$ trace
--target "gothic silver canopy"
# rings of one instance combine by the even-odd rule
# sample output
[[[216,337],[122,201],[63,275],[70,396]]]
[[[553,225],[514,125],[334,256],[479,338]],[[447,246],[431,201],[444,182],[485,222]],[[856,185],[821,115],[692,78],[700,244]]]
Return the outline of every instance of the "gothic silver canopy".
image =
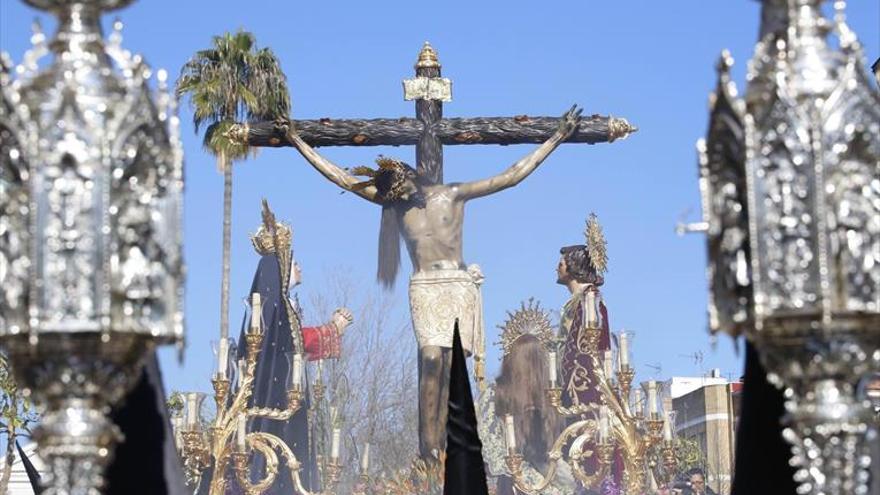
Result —
[[[833,20],[822,15],[823,0],[763,0],[761,35],[748,70],[748,90],[741,100],[728,73],[733,61],[725,51],[718,65],[719,83],[710,101],[711,115],[707,139],[699,141],[701,191],[708,239],[711,330],[746,335],[756,344],[772,380],[788,390],[789,410],[787,438],[793,444],[802,493],[821,494],[863,493],[864,440],[871,414],[855,394],[857,382],[879,368],[880,350],[880,96],[869,79],[860,45],[844,20],[845,1],[836,1]]]
[[[49,41],[35,23],[32,46],[15,68],[3,54],[0,97],[0,287],[0,336],[27,332],[36,337],[45,332],[138,332],[174,342],[182,337],[182,284],[181,235],[182,156],[175,102],[168,92],[165,71],[156,71],[157,94],[149,86],[154,73],[140,56],[121,48],[121,23],[117,21],[107,42],[102,37],[99,21],[100,10],[124,6],[127,0],[78,1],[28,0],[31,5],[52,10],[59,18],[59,32]]]
[[[858,42],[844,22],[842,1],[832,22],[821,15],[822,0],[790,0],[766,0],[763,9],[762,36],[749,67],[746,98],[740,100],[728,73],[733,61],[725,51],[718,64],[719,84],[711,99],[711,117],[707,139],[699,142],[703,210],[709,225],[710,283],[712,290],[711,329],[736,334],[752,330],[759,332],[781,326],[808,330],[810,321],[840,329],[876,330],[880,321],[880,175],[880,97],[869,81]],[[836,32],[840,47],[834,50],[828,42],[827,34]]]
[[[156,344],[183,342],[182,294],[184,277],[181,253],[182,157],[175,103],[168,91],[165,71],[156,72],[157,92],[150,88],[153,72],[142,59],[121,47],[121,23],[116,22],[108,39],[104,39],[100,24],[101,12],[127,5],[131,0],[27,0],[30,5],[50,11],[58,18],[58,31],[50,41],[35,23],[32,44],[19,65],[13,66],[8,55],[0,55],[0,344],[9,355],[18,383],[30,391],[43,417],[34,437],[48,466],[43,481],[49,495],[99,494],[104,472],[120,433],[106,415],[110,405],[119,400],[140,375],[142,362]]]

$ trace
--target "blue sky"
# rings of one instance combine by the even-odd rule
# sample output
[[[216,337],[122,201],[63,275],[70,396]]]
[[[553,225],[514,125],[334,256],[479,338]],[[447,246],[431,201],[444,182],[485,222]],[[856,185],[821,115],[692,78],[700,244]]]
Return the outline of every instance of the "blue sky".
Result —
[[[468,205],[464,237],[466,262],[481,264],[486,277],[484,300],[489,343],[496,340],[495,327],[523,299],[534,296],[550,307],[560,307],[568,294],[554,282],[559,247],[582,242],[583,222],[591,210],[599,215],[609,243],[610,265],[605,292],[613,328],[635,332],[634,362],[641,377],[655,375],[650,365],[662,364],[662,376],[696,374],[716,367],[737,377],[742,366],[730,340],[722,337],[714,348],[706,331],[705,245],[701,236],[676,237],[672,228],[681,213],[690,210],[690,221],[700,216],[694,143],[706,129],[707,97],[715,82],[714,64],[722,48],[729,48],[737,62],[733,72],[740,88],[757,33],[760,5],[749,0],[647,0],[527,2],[449,0],[445,2],[360,2],[194,1],[141,0],[118,14],[125,24],[124,47],[143,54],[155,68],[167,68],[174,78],[191,53],[208,46],[212,35],[241,28],[254,32],[260,45],[274,48],[289,78],[295,118],[412,116],[414,107],[402,99],[401,79],[411,76],[416,54],[425,39],[433,44],[453,85],[453,101],[444,107],[446,116],[560,115],[574,102],[586,112],[624,116],[641,129],[629,139],[611,144],[562,146],[520,187]],[[304,268],[303,296],[322,289],[322,274],[343,268],[365,288],[373,289],[379,210],[351,195],[341,195],[290,149],[265,151],[235,169],[232,322],[241,321],[241,306],[235,303],[247,292],[257,259],[247,237],[258,226],[260,197],[268,197],[280,217],[294,223],[296,256]],[[222,178],[192,131],[189,108],[181,108],[186,158],[187,347],[184,364],[179,366],[171,349],[161,351],[168,389],[207,389],[212,360],[209,341],[217,338],[221,244]],[[531,146],[460,146],[445,149],[446,180],[469,180],[497,173],[531,150]],[[39,14],[16,0],[0,0],[0,46],[18,62],[28,45],[30,19]],[[880,1],[852,0],[847,14],[871,61],[880,55]],[[368,164],[379,152],[414,162],[414,148],[322,149],[322,153],[342,165]],[[407,262],[395,295],[400,311],[406,312],[405,279],[411,269]],[[697,352],[705,354],[701,365],[685,355]],[[497,364],[497,353],[489,356],[490,372]],[[55,28],[51,21],[43,19],[48,32]],[[321,315],[306,315],[311,323]]]

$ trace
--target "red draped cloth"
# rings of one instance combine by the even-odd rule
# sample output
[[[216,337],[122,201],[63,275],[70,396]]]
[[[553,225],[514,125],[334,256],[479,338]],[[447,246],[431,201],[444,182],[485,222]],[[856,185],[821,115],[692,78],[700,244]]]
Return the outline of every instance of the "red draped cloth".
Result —
[[[316,327],[302,327],[302,333],[306,360],[311,361],[339,358],[341,347],[340,337],[336,326],[330,323]]]
[[[563,331],[565,331],[561,366],[562,380],[562,404],[567,407],[576,404],[601,404],[600,393],[596,385],[597,373],[589,356],[579,351],[578,340],[585,328],[584,314],[585,292],[575,293],[563,309],[562,317]],[[598,361],[602,364],[605,350],[611,350],[610,329],[607,309],[603,301],[599,298],[600,334],[598,346]],[[618,486],[622,480],[623,466],[621,454],[616,451],[611,469],[611,476]],[[598,460],[595,455],[584,460],[584,469],[589,475],[598,471]]]

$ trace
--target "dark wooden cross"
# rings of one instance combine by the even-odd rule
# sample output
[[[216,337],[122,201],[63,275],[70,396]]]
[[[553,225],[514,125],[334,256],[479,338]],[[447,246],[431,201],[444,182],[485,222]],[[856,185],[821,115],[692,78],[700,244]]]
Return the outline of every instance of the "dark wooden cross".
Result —
[[[451,100],[451,84],[448,79],[441,78],[441,67],[433,48],[426,42],[420,53],[415,68],[416,79],[404,81],[405,98],[416,100],[416,118],[340,119],[295,120],[289,121],[302,139],[312,147],[333,146],[347,146],[416,145],[417,168],[421,176],[435,184],[443,181],[443,145],[491,144],[506,145],[544,142],[555,133],[560,122],[560,117],[535,117],[523,115],[503,117],[442,118],[442,102]],[[566,142],[591,144],[616,141],[638,130],[624,119],[607,116],[593,115],[582,119],[577,129]],[[246,139],[249,146],[266,147],[290,146],[280,122],[258,122],[246,126]]]

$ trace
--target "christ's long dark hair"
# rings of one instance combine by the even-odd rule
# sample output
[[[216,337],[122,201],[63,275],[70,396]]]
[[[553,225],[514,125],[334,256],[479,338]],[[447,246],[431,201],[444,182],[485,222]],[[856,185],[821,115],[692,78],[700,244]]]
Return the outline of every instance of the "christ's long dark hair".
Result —
[[[405,201],[399,198],[398,193],[402,183],[407,180],[412,180],[419,187],[425,183],[417,171],[405,163],[401,163],[401,168],[397,170],[382,170],[378,171],[374,180],[374,184],[378,192],[377,196],[382,202],[382,209],[379,238],[377,279],[387,289],[393,288],[401,261],[400,249],[401,233],[398,208],[417,207],[424,207],[424,196],[419,192],[412,194],[409,199]]]
[[[392,204],[383,204],[382,209],[379,237],[377,278],[386,289],[391,289],[394,285],[400,264],[400,227],[396,209]]]
[[[496,381],[496,413],[500,418],[507,414],[513,415],[517,437],[521,439],[524,459],[542,471],[549,461],[548,453],[563,426],[559,416],[553,409],[545,393],[545,389],[549,382],[548,357],[546,347],[533,335],[523,335],[514,342],[509,353],[502,359],[501,372]]]

